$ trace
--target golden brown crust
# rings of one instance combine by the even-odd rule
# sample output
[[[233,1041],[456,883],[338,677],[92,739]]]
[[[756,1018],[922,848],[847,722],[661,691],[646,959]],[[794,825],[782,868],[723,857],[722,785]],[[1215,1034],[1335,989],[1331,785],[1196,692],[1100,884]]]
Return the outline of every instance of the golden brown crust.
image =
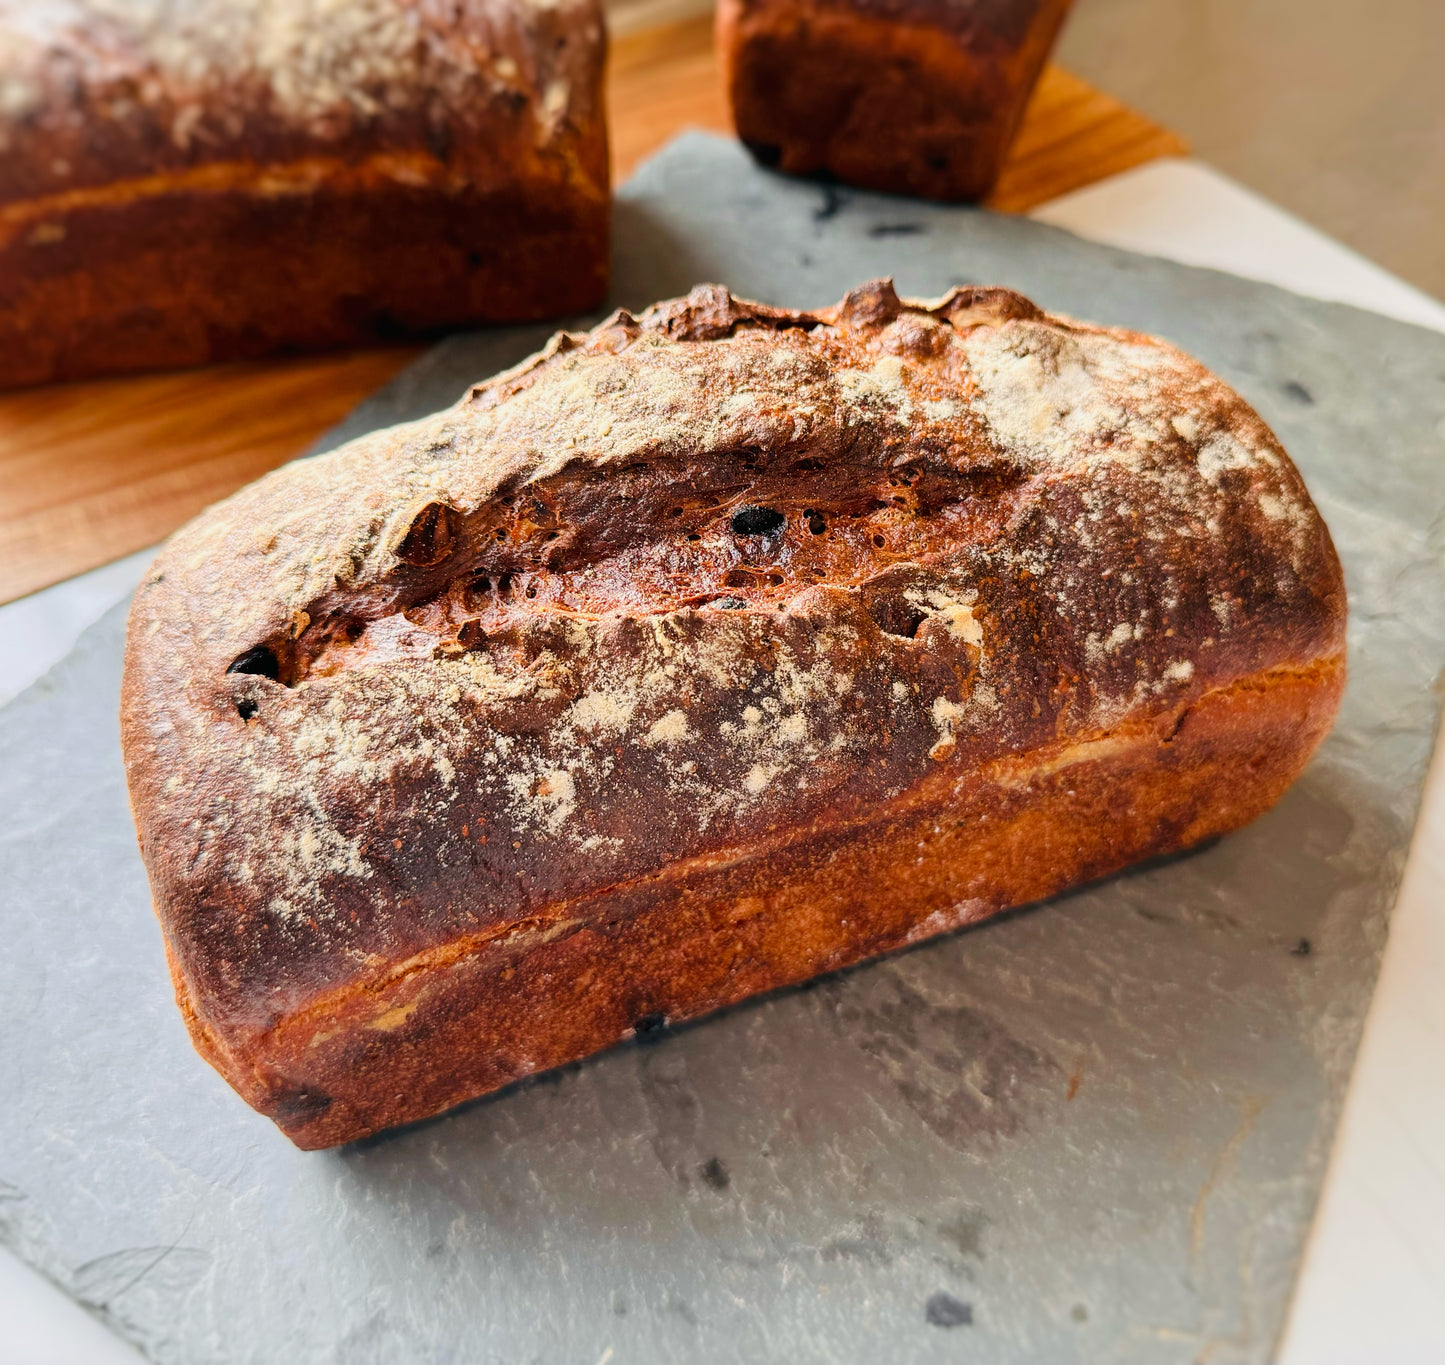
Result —
[[[135,598],[127,650],[122,736],[141,841],[188,1021],[201,1049],[249,1100],[307,1146],[337,1142],[426,1113],[620,1038],[644,1015],[688,1016],[1231,829],[1272,804],[1329,726],[1343,676],[1344,597],[1334,548],[1293,467],[1258,417],[1220,381],[1164,343],[1051,318],[1007,290],[961,290],[934,304],[906,304],[878,283],[811,315],[747,304],[713,288],[572,337],[469,393],[451,410],[272,474],[179,532]]]
[[[1070,4],[1070,0],[972,0],[958,5],[929,0],[720,0],[717,12],[718,45],[738,135],[761,161],[793,174],[825,174],[868,188],[964,202],[982,199],[994,184],[1030,93]]]
[[[464,323],[546,317],[593,306],[605,293],[609,212],[607,152],[601,100],[604,35],[596,0],[464,0],[359,0],[339,8],[313,0],[209,0],[183,5],[131,0],[0,0],[0,386],[426,333]]]

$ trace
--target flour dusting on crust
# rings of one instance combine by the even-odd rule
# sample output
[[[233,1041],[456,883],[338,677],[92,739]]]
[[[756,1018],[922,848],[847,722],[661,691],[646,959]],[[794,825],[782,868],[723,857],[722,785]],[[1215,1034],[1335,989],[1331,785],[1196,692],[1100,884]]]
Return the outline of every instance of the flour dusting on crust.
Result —
[[[160,132],[171,147],[204,159],[244,138],[247,125],[290,129],[322,143],[343,138],[359,127],[499,102],[529,107],[537,139],[546,143],[567,121],[590,115],[590,62],[603,43],[598,12],[590,0],[558,0],[543,6],[523,0],[466,0],[442,6],[399,0],[0,0],[0,153],[12,149],[35,127],[59,139],[82,107],[93,138],[115,142]],[[68,179],[62,167],[54,175],[57,186]]]
[[[1200,698],[1250,672],[1337,655],[1342,621],[1338,564],[1298,474],[1261,420],[1222,382],[1165,342],[1050,317],[1007,290],[958,290],[931,305],[902,301],[881,281],[810,314],[746,303],[715,287],[554,340],[538,356],[468,392],[454,408],[277,471],[180,531],[137,594],[127,684],[126,752],[161,906],[222,959],[249,963],[245,988],[192,955],[220,996],[294,978],[298,956],[314,964],[308,989],[457,936],[525,923],[598,889],[659,877],[690,860],[741,860],[812,831],[858,827],[911,802],[946,804],[991,765],[1014,764],[1024,787],[1112,753],[1119,734],[1178,724]]]

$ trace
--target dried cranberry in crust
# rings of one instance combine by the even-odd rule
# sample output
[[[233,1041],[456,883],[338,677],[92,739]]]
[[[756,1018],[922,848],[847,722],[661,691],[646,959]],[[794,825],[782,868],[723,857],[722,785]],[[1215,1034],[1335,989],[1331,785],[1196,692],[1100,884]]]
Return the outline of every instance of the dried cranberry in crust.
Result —
[[[735,535],[746,536],[769,535],[785,526],[786,518],[783,513],[772,508],[757,506],[745,506],[736,510],[731,516],[730,527]]]

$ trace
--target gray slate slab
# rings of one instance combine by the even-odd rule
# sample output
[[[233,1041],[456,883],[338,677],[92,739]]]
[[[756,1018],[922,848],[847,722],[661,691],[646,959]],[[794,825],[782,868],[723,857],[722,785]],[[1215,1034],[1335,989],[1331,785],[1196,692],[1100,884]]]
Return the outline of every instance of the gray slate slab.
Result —
[[[194,1056],[172,1003],[123,789],[115,716],[123,617],[102,620],[64,663],[0,714],[0,1237],[157,1361],[181,1365],[689,1361],[1253,1362],[1266,1360],[1280,1328],[1374,978],[1433,740],[1445,652],[1445,337],[1240,280],[1102,248],[1028,222],[782,180],[754,168],[730,143],[691,134],[639,171],[618,202],[617,300],[636,307],[709,278],[774,302],[821,305],[867,277],[892,272],[904,292],[936,294],[955,282],[1006,282],[1056,310],[1167,335],[1234,382],[1276,428],[1298,462],[1338,540],[1351,590],[1351,682],[1338,728],[1281,806],[1250,828],[1198,854],[1139,869],[1078,893],[535,1080],[441,1119],[332,1153],[298,1153]],[[339,435],[432,409],[540,342],[541,329],[449,340],[356,414]]]

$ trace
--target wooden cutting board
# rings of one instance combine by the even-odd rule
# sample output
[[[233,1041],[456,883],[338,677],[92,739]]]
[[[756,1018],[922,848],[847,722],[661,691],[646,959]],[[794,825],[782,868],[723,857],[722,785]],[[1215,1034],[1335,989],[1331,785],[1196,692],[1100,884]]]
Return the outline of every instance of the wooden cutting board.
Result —
[[[402,347],[45,387],[0,396],[0,602],[9,601],[156,542],[207,505],[298,454],[416,356],[421,348]],[[990,205],[1015,213],[1153,158],[1186,153],[1183,140],[1053,65],[1036,89]],[[711,18],[705,17],[624,37],[613,44],[607,88],[615,183],[687,125],[728,132],[730,122],[712,44]]]

